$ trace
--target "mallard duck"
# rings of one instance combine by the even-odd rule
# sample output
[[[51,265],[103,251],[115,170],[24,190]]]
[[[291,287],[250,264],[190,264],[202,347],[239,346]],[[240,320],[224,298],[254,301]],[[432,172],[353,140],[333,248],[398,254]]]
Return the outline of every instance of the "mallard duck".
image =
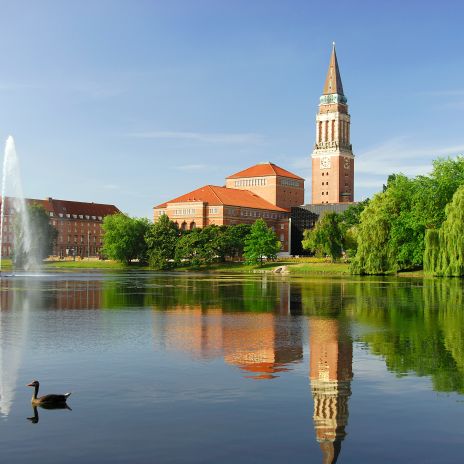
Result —
[[[58,394],[50,394],[39,397],[37,397],[40,385],[38,380],[35,380],[26,386],[34,387],[34,393],[31,400],[32,405],[39,405],[41,406],[66,404],[67,399],[72,393]]]

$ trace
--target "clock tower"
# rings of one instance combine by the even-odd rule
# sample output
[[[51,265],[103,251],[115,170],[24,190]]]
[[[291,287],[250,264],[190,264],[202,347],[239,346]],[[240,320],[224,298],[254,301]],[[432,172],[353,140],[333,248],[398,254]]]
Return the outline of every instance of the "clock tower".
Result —
[[[312,204],[339,203],[354,202],[354,157],[350,140],[350,116],[348,112],[347,100],[344,94],[337,59],[334,42],[327,75],[322,96],[320,98],[319,110],[316,119],[316,141],[312,155]]]

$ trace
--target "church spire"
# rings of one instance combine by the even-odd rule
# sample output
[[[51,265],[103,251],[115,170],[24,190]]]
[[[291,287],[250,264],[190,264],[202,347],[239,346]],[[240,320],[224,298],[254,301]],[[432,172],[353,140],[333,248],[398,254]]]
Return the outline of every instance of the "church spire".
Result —
[[[344,95],[342,83],[340,75],[336,53],[335,48],[335,42],[333,42],[333,46],[330,61],[329,67],[323,91],[323,95],[328,95],[333,94]]]

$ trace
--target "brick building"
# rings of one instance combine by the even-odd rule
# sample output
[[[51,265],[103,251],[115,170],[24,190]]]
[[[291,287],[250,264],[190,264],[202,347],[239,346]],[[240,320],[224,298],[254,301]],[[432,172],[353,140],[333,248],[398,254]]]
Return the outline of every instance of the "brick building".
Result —
[[[289,219],[291,206],[296,206],[302,203],[304,199],[304,179],[269,162],[258,164],[232,175],[227,178],[225,187],[207,185],[157,206],[154,209],[154,222],[158,220],[161,215],[166,214],[183,230],[215,224],[220,225],[252,224],[259,218],[263,219],[276,233],[282,245],[282,252],[289,252]]]
[[[350,139],[350,128],[351,120],[348,111],[347,99],[344,93],[334,44],[332,50],[329,66],[316,118],[316,142],[311,156],[312,162],[312,203],[304,205],[304,179],[270,162],[257,164],[227,177],[225,187],[208,185],[155,207],[154,212],[154,221],[161,215],[166,214],[184,230],[211,224],[226,225],[245,223],[252,223],[261,216],[276,232],[282,243],[282,251],[292,254],[305,254],[301,244],[304,230],[312,228],[321,214],[327,211],[341,212],[354,203],[354,156]]]
[[[226,178],[226,187],[231,188],[251,191],[262,198],[275,205],[285,209],[300,205],[304,203],[304,179],[270,162],[258,164],[230,176]]]
[[[34,199],[25,199],[28,204],[37,204],[43,206],[49,217],[50,224],[55,227],[58,232],[53,251],[53,255],[62,258],[67,256],[94,257],[99,256],[102,245],[102,223],[105,216],[121,212],[113,205],[71,201],[48,198],[44,200]],[[14,245],[14,217],[15,213],[14,202],[11,198],[5,198],[3,233],[3,240],[2,257],[12,257]]]
[[[312,155],[312,203],[316,204],[353,202],[354,196],[354,157],[350,140],[350,116],[348,112],[347,100],[344,94],[334,43],[322,96],[320,98],[319,110],[316,119],[316,141]]]

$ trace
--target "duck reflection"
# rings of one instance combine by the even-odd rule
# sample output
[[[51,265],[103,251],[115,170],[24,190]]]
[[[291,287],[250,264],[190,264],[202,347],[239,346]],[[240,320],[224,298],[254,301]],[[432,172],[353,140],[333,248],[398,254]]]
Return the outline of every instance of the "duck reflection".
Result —
[[[310,344],[310,382],[314,405],[313,419],[314,423],[316,438],[320,445],[323,456],[322,464],[333,464],[337,461],[341,448],[341,444],[346,435],[345,429],[348,421],[348,399],[351,394],[352,366],[352,341],[339,320],[324,318],[311,318],[309,322]]]
[[[58,409],[66,409],[72,411],[72,409],[65,403],[63,404],[55,404],[53,405],[49,404],[47,405],[33,406],[33,416],[27,418],[31,423],[36,424],[39,422],[39,417],[38,408],[50,410],[53,409],[53,410]]]

